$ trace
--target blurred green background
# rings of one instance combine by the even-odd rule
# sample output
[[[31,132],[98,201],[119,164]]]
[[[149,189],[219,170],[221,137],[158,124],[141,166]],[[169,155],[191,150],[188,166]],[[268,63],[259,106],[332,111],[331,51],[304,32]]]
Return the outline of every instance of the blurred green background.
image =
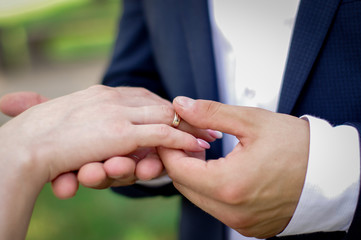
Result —
[[[116,26],[121,13],[121,2],[116,0],[0,0],[0,95],[16,91],[36,91],[48,97],[53,98],[79,90],[100,82],[101,77],[108,63],[115,37]],[[80,187],[78,194],[74,198],[67,200],[60,200],[54,197],[48,183],[41,193],[37,202],[30,225],[27,240],[67,239],[108,240],[120,239],[125,240],[169,240],[176,239],[177,231],[178,205],[179,197],[168,198],[130,199],[115,194],[108,190],[93,190]],[[0,114],[0,126],[10,119]]]
[[[37,202],[31,222],[27,238],[29,240],[47,240],[51,239],[83,240],[108,240],[112,239],[137,240],[169,240],[176,239],[177,225],[176,221],[178,214],[177,205],[179,200],[177,197],[165,198],[131,199],[116,195],[109,190],[94,190],[81,188],[75,198],[67,200],[59,200],[54,197],[51,190],[50,185],[47,185],[42,192]]]
[[[1,61],[2,67],[6,69],[29,65],[44,62],[52,62],[81,60],[103,56],[109,53],[110,47],[113,41],[114,30],[120,7],[120,2],[116,0],[55,0],[51,1],[41,0],[9,0],[0,2],[0,31],[1,53]]]

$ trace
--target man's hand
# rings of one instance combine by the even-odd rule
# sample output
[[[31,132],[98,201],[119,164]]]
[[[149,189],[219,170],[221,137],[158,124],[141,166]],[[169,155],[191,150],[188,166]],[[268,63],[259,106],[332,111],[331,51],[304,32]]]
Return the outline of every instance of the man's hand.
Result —
[[[260,109],[226,105],[216,102],[200,100],[196,101],[183,97],[177,97],[173,103],[176,111],[184,120],[198,128],[218,130],[236,136],[239,142],[232,152],[224,158],[206,161],[186,155],[185,151],[160,148],[159,152],[169,176],[173,181],[176,188],[186,197],[195,204],[241,234],[254,237],[263,238],[274,236],[283,231],[292,217],[297,205],[303,186],[307,167],[309,147],[309,127],[307,121],[287,115],[275,113]]]

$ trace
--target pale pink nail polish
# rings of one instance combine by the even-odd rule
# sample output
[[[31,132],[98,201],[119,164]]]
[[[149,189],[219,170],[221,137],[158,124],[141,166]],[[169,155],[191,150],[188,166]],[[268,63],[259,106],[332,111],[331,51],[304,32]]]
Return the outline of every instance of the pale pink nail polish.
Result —
[[[202,139],[197,139],[199,146],[205,149],[209,149],[210,148],[210,144]]]
[[[208,129],[207,131],[213,138],[220,139],[223,137],[223,133],[219,131]]]

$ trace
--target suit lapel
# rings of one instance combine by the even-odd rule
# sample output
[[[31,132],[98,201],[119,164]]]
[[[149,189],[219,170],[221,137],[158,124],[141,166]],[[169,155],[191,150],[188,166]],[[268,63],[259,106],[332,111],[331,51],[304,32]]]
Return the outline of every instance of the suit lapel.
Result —
[[[183,1],[178,1],[181,21],[187,44],[193,76],[195,81],[196,90],[199,98],[205,99],[218,100],[218,96],[215,66],[214,61],[212,39],[209,18],[207,0],[181,0]]]
[[[285,72],[278,111],[284,113],[289,113],[291,112],[304,85],[321,48],[340,2],[340,0],[301,0],[295,26]],[[197,92],[199,98],[217,100],[218,98],[216,74],[213,51],[211,30],[209,20],[207,0],[184,0],[178,1],[181,21],[186,40],[189,53],[191,66]]]
[[[340,2],[340,0],[301,0],[292,39],[284,76],[284,80],[281,93],[278,111],[284,113],[290,114],[310,73],[313,65],[318,55],[333,19]]]

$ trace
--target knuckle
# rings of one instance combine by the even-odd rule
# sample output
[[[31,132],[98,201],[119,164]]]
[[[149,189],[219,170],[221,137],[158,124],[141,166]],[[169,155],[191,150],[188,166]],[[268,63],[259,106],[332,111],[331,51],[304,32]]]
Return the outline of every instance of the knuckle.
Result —
[[[104,100],[105,101],[110,101],[119,98],[120,95],[118,91],[113,88],[108,87],[103,85],[95,85],[88,88],[90,91],[94,91],[94,94],[93,92],[92,97],[96,96],[100,99]]]
[[[145,88],[139,87],[135,89],[142,95],[148,97],[146,96],[151,96],[153,93],[147,89]]]
[[[116,124],[109,124],[109,126],[107,127],[109,135],[116,139],[127,139],[127,138],[132,132],[133,128],[131,123],[127,121],[125,121],[121,120],[123,121],[118,121],[118,123]]]
[[[171,130],[169,126],[164,124],[160,124],[158,128],[156,132],[155,132],[157,136],[158,137],[162,139],[167,139],[171,134]]]
[[[237,205],[244,204],[246,201],[244,191],[242,188],[242,186],[232,183],[230,184],[226,184],[216,190],[216,196],[218,199],[219,200],[229,205]]]
[[[101,91],[103,91],[109,88],[103,85],[97,84],[98,85],[93,85],[88,88],[90,90]]]
[[[162,105],[160,106],[163,117],[163,119],[168,119],[166,120],[167,124],[169,122],[171,123],[173,120],[174,114],[175,112],[172,106],[164,105]]]

